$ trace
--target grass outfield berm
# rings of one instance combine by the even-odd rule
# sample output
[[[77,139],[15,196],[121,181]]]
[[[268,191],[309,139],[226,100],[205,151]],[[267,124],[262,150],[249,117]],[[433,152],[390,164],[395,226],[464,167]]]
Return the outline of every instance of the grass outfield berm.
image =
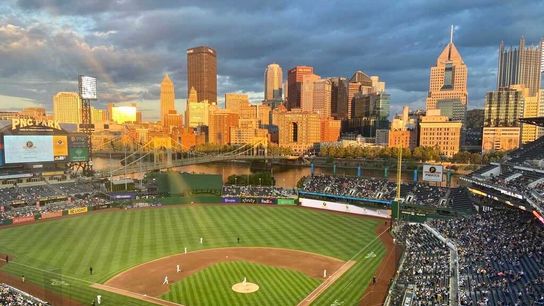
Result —
[[[102,305],[151,305],[150,302],[94,288],[92,284],[103,284],[113,277],[133,267],[168,256],[182,254],[185,248],[190,252],[207,249],[237,247],[265,247],[298,250],[335,258],[344,262],[355,261],[354,265],[327,288],[318,287],[325,279],[280,266],[273,266],[247,260],[216,262],[170,284],[165,293],[155,297],[190,306],[201,305],[298,305],[312,292],[316,298],[311,305],[357,305],[387,250],[375,232],[381,221],[357,216],[300,208],[257,205],[182,205],[159,208],[93,212],[86,215],[0,229],[0,253],[9,254],[13,259],[1,270],[17,277],[24,275],[27,281],[62,295],[65,299],[78,301],[89,306],[97,295],[101,295]],[[244,277],[260,286],[257,292],[246,294],[232,292],[231,287]],[[149,281],[143,276],[141,282]],[[93,274],[88,270],[92,266]]]

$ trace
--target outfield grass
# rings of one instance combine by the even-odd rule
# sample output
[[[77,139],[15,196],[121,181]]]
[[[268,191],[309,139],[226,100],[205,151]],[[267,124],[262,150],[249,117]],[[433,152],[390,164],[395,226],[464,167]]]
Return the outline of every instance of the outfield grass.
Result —
[[[272,267],[266,265],[250,263],[242,261],[226,262],[216,264],[196,273],[185,279],[170,286],[171,291],[162,298],[185,305],[198,306],[235,305],[239,306],[250,305],[295,305],[312,291],[322,281],[311,278],[300,272],[291,270]],[[232,285],[241,282],[244,277],[248,277],[246,281],[258,284],[260,288],[257,292],[246,294],[237,293],[231,290]]]
[[[150,209],[91,213],[85,216],[69,218],[0,230],[0,251],[17,257],[2,269],[17,275],[25,274],[28,280],[44,286],[44,279],[50,279],[57,272],[63,273],[63,280],[70,284],[62,290],[66,295],[89,304],[99,290],[87,287],[90,282],[103,282],[118,273],[134,265],[183,251],[186,246],[189,251],[205,248],[236,246],[267,246],[303,250],[349,260],[365,246],[369,246],[354,259],[359,262],[317,301],[316,305],[330,305],[330,301],[343,301],[345,305],[357,304],[384,253],[384,247],[375,235],[376,221],[354,216],[337,214],[294,207],[264,207],[257,205],[187,205]],[[146,305],[141,302],[101,291],[104,305]],[[364,258],[372,250],[377,257]],[[88,275],[90,264],[94,270],[93,276]],[[200,246],[199,237],[204,237],[204,244]],[[241,244],[236,244],[236,237],[241,237]],[[51,270],[56,272],[47,273],[42,270]]]

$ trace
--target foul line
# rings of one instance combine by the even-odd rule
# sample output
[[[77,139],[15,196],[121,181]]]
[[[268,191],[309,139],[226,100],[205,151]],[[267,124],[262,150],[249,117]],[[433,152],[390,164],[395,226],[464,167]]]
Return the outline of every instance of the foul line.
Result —
[[[330,276],[330,279],[334,279],[327,283],[327,280],[315,289],[305,298],[296,306],[310,305],[314,301],[327,289],[346,272],[352,267],[355,263],[354,259],[366,249],[372,245],[373,245],[375,241],[381,237],[382,235],[388,231],[388,227],[384,230],[365,246],[351,257],[349,261],[348,261]],[[343,291],[351,282],[350,282],[340,290]]]
[[[123,289],[118,288],[96,283],[95,283],[90,286],[93,288],[99,289],[117,294],[153,303],[154,304],[168,306],[182,306],[184,305],[164,300],[156,297],[150,296],[143,294],[137,293]]]

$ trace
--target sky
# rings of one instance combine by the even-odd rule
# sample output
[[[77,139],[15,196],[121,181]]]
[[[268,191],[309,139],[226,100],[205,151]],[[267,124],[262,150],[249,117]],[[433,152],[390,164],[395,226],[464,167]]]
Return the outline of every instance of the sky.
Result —
[[[517,45],[522,34],[528,43],[536,44],[544,34],[544,1],[536,0],[518,1],[485,0],[453,1],[430,0],[376,1],[349,0],[335,1],[307,0],[288,1],[276,0],[199,1],[148,0],[1,0],[0,5],[0,110],[17,110],[29,106],[42,106],[51,111],[51,98],[57,91],[76,91],[79,73],[98,77],[98,99],[93,106],[102,108],[109,102],[138,102],[146,120],[156,120],[159,112],[159,85],[164,73],[168,73],[176,85],[176,108],[183,111],[186,95],[186,49],[201,45],[212,46],[218,53],[218,93],[220,101],[226,92],[245,92],[255,103],[263,98],[263,78],[266,64],[280,63],[286,78],[288,69],[298,65],[313,65],[315,73],[323,77],[343,76],[349,77],[359,69],[370,75],[377,75],[386,82],[386,89],[392,96],[391,114],[397,113],[403,105],[423,109],[428,87],[430,68],[449,40],[450,25],[455,25],[454,41],[468,68],[469,108],[482,108],[485,92],[495,89],[498,46],[501,40],[507,45]]]

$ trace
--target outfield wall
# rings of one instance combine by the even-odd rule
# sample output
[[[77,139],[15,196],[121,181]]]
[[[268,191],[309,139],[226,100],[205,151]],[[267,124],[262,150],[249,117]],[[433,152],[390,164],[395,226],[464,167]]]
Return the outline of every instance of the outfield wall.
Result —
[[[373,208],[369,207],[363,207],[342,203],[319,200],[304,198],[299,198],[300,205],[304,207],[308,207],[327,210],[363,215],[391,219],[391,211],[386,209]]]

